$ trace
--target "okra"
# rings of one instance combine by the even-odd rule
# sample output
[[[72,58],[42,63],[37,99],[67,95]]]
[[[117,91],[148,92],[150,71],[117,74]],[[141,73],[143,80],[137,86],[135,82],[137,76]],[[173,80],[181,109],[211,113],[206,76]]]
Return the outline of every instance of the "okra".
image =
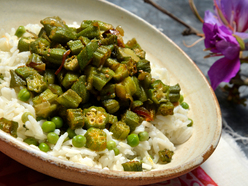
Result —
[[[47,101],[51,103],[55,103],[53,102],[57,99],[58,95],[53,93],[50,89],[47,89],[40,94],[34,97],[32,100],[34,104],[34,105],[39,104],[45,101]]]
[[[169,86],[165,85],[161,80],[157,80],[155,81],[151,84],[151,86],[152,88],[148,90],[148,95],[151,100],[156,104],[164,103],[169,101]]]
[[[44,74],[44,78],[48,85],[50,84],[54,84],[55,82],[55,71],[51,69],[47,69]]]
[[[94,88],[98,90],[99,91],[101,91],[104,86],[111,80],[114,75],[114,72],[110,69],[108,67],[104,67],[100,70],[96,70],[96,73],[93,74],[93,84]]]
[[[92,65],[98,67],[103,66],[105,62],[107,59],[108,58],[109,58],[111,54],[111,50],[108,47],[104,46],[100,46],[93,54],[93,56]]]
[[[81,103],[83,104],[89,101],[90,94],[88,90],[86,88],[86,77],[87,76],[83,75],[79,77],[74,83],[71,87],[71,89],[75,91],[82,99],[82,102]]]
[[[76,129],[77,128],[81,128],[83,127],[85,122],[85,118],[83,112],[84,111],[80,108],[76,108],[78,109],[67,109],[67,123],[72,130]]]
[[[60,86],[56,84],[48,84],[48,88],[50,89],[52,93],[57,94],[59,96],[63,94],[63,90],[62,90],[61,86]]]
[[[50,47],[50,42],[47,40],[43,38],[38,38],[36,39],[32,42],[30,44],[30,50],[33,54],[34,53],[41,55]]]
[[[109,83],[105,85],[100,92],[100,96],[101,100],[103,100],[112,99],[116,97],[116,92],[115,94],[116,90],[116,84]]]
[[[167,101],[169,102],[162,103],[158,106],[157,113],[158,114],[160,114],[164,116],[169,115],[173,115],[174,106],[171,102]]]
[[[101,36],[100,28],[97,22],[93,22],[92,24],[87,27],[77,34],[77,37],[83,36],[89,38],[89,39],[93,39],[95,38],[99,39]]]
[[[140,125],[140,121],[139,116],[135,113],[131,111],[127,110],[125,114],[123,115],[122,120],[123,121],[130,127],[130,132],[133,132],[134,131],[136,127]]]
[[[14,70],[10,70],[11,79],[10,82],[10,88],[18,87],[23,86],[27,85],[26,84],[26,80],[25,82],[20,76],[18,76]]]
[[[33,91],[37,93],[40,93],[47,89],[47,83],[44,78],[43,76],[38,73],[36,73],[32,75],[27,77],[26,79],[27,83],[27,86],[28,90]]]
[[[65,60],[64,67],[66,70],[75,71],[76,71],[80,68],[79,67],[77,56],[74,55],[70,57]]]
[[[72,55],[78,55],[83,48],[84,46],[81,41],[82,40],[70,40],[67,44],[69,47],[71,51]]]
[[[3,117],[1,118],[0,119],[0,129],[7,133],[16,138],[17,136],[17,134],[18,122],[17,122],[10,120],[7,119]]]
[[[25,51],[29,51],[30,49],[30,43],[31,43],[36,40],[30,37],[21,37],[19,41],[18,42],[18,50],[21,52]]]
[[[34,76],[32,75],[39,73],[34,69],[30,67],[22,66],[20,68],[19,66],[16,70],[15,68],[15,73],[22,78],[26,80],[27,77],[32,76]]]
[[[38,71],[45,71],[46,67],[46,62],[45,64],[42,60],[42,57],[40,55],[33,53],[29,56],[29,58],[26,64],[28,67],[31,67],[37,70]]]
[[[167,149],[163,149],[165,150],[162,150],[158,152],[159,156],[159,158],[163,163],[167,163],[171,162],[172,158],[172,157],[174,154],[174,152]]]
[[[105,66],[110,68],[111,70],[116,71],[116,70],[119,66],[120,64],[117,60],[110,58],[109,58],[105,61],[104,66]]]
[[[97,50],[98,46],[98,41],[96,40],[91,40],[82,50],[77,56],[79,67],[80,65],[81,70],[85,70],[84,69],[91,61],[93,57],[94,52]]]
[[[129,76],[129,74],[128,69],[126,64],[119,64],[115,71],[114,70],[115,74],[113,77],[113,78],[116,82],[120,82],[125,79],[125,78]]]
[[[41,55],[48,61],[51,63],[55,64],[56,65],[60,65],[62,62],[63,57],[65,52],[66,52],[66,50],[62,48],[52,48],[48,49],[44,51],[43,51]]]
[[[108,122],[109,118],[108,114],[105,110],[104,108],[100,107],[93,106],[87,109],[84,109],[85,121],[85,128],[88,129],[92,127],[103,129],[105,128],[105,126]]]
[[[171,86],[169,88],[169,98],[171,102],[178,102],[180,98],[180,92],[181,88],[180,88],[179,84],[175,84],[177,85]]]
[[[68,89],[72,86],[74,82],[76,82],[79,77],[79,74],[77,73],[71,72],[67,72],[64,77],[61,83],[64,88]]]
[[[76,92],[71,89],[68,89],[68,90],[58,97],[56,100],[58,103],[67,108],[77,108],[81,102],[82,100],[82,99]]]
[[[134,38],[130,40],[126,43],[126,44],[125,46],[133,50],[134,52],[139,58],[144,59],[146,54],[146,53],[140,46],[137,42],[135,38]]]
[[[113,137],[119,140],[123,140],[127,138],[127,137],[130,132],[130,128],[126,123],[122,121],[119,121],[117,122],[112,125],[111,126],[109,130],[109,131],[113,133]]]
[[[141,71],[142,69],[142,71],[150,73],[151,72],[150,61],[149,61],[145,59],[142,59],[138,61],[137,64],[137,71]]]
[[[52,104],[48,101],[44,101],[39,104],[34,105],[34,106],[36,113],[36,117],[47,118],[53,114],[55,113],[53,112],[55,112],[57,108],[57,104]]]
[[[122,164],[124,171],[142,171],[142,162],[138,161],[130,161]]]
[[[118,111],[120,107],[119,102],[117,100],[113,99],[106,99],[108,100],[103,100],[102,102],[103,106],[107,111],[108,113],[112,114]]]
[[[51,31],[50,32],[49,37],[52,41],[60,43],[66,43],[71,40],[75,40],[77,38],[76,33],[72,32],[72,30],[68,28],[62,27],[53,27]]]
[[[90,149],[90,150],[97,151],[102,151],[106,149],[107,145],[107,137],[106,133],[102,130],[97,128],[93,128],[88,129],[85,135],[86,139],[86,147]]]

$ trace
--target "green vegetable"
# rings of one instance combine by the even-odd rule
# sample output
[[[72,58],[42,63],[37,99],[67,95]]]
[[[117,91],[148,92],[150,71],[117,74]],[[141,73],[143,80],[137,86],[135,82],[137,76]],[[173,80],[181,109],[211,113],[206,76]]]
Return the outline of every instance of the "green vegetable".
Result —
[[[85,118],[83,112],[84,111],[80,108],[76,109],[67,109],[67,123],[71,129],[82,128],[84,126],[85,122]]]
[[[133,132],[138,125],[140,124],[140,120],[139,116],[135,113],[131,111],[127,110],[125,114],[122,119],[122,121],[124,121],[130,128],[130,132]]]
[[[119,149],[117,147],[113,149],[115,154],[116,157],[119,153]]]
[[[24,88],[20,90],[17,96],[19,100],[23,101],[24,102],[28,101],[31,96],[31,93],[25,88]]]
[[[17,133],[18,123],[14,121],[10,120],[7,119],[2,117],[1,119],[0,117],[0,129],[14,137],[17,137]]]
[[[25,51],[29,51],[30,49],[30,43],[31,43],[36,40],[32,39],[34,38],[28,37],[21,37],[18,43],[18,50],[21,52]]]
[[[81,135],[77,135],[72,138],[72,143],[74,147],[76,147],[80,148],[85,146],[86,144],[86,137]]]
[[[133,134],[128,135],[127,140],[127,144],[131,146],[131,147],[135,147],[138,146],[139,142],[139,138],[138,135],[133,133]]]
[[[92,127],[103,129],[104,129],[106,124],[107,124],[109,119],[109,115],[107,113],[104,108],[100,107],[97,107],[93,106],[87,109],[84,109],[85,121],[85,128],[88,129]]]
[[[23,114],[21,118],[21,119],[24,124],[27,120],[28,122],[28,116],[30,116],[34,117],[30,112],[27,112],[23,113]]]
[[[188,109],[189,109],[189,105],[185,102],[182,102],[180,105],[183,107],[181,108]]]
[[[122,164],[124,171],[142,171],[142,162],[136,161],[130,161]]]
[[[26,80],[25,82],[20,76],[18,76],[14,70],[10,70],[11,79],[10,82],[10,88],[18,87],[23,86],[27,85],[26,84]]]
[[[71,89],[68,89],[68,90],[57,98],[56,101],[60,104],[67,108],[77,108],[81,102],[82,100],[82,99],[76,92]]]
[[[108,113],[112,114],[118,111],[120,107],[119,102],[117,100],[113,99],[109,99],[105,100],[102,102],[104,107],[107,111]]]
[[[38,147],[39,147],[40,150],[44,152],[48,152],[50,149],[49,145],[43,142],[41,143],[40,143]]]
[[[113,137],[119,140],[123,140],[126,139],[130,131],[130,127],[128,125],[127,126],[125,122],[119,121],[115,123],[110,127],[109,131],[113,133]]]
[[[32,75],[27,77],[26,79],[27,83],[27,88],[28,90],[36,92],[36,93],[40,93],[47,89],[47,83],[44,78],[43,76],[38,73],[36,73]]]
[[[71,139],[75,136],[76,136],[75,130],[74,130],[70,128],[68,128],[66,132],[68,133],[68,137]]]
[[[164,163],[168,163],[171,162],[172,158],[172,157],[174,154],[174,152],[167,149],[163,149],[165,150],[162,150],[158,152],[160,160]]]
[[[188,127],[192,127],[193,125],[193,120],[190,118],[187,119],[191,121],[190,122],[187,126]]]
[[[64,123],[62,118],[58,116],[54,116],[51,120],[54,124],[55,122],[56,128],[61,128],[62,127]]]
[[[47,134],[47,141],[52,144],[56,144],[59,138],[58,134],[54,133],[55,132],[51,132]]]
[[[116,142],[112,140],[111,140],[107,142],[107,149],[110,150],[114,150],[116,147]]]
[[[33,137],[29,137],[23,140],[23,142],[27,143],[29,145],[33,145],[38,146],[38,141]]]
[[[88,129],[85,135],[86,139],[86,147],[90,149],[90,150],[97,151],[102,151],[106,149],[107,145],[107,136],[105,132],[103,130],[95,128],[91,127],[93,128]]]
[[[138,135],[139,139],[139,141],[145,141],[149,139],[149,135],[148,132],[144,131],[142,133],[141,131]]]
[[[88,90],[86,88],[86,77],[87,76],[83,75],[79,77],[74,83],[71,88],[73,90],[79,95],[82,99],[81,103],[83,104],[89,101],[90,94]]]
[[[56,126],[54,122],[50,121],[44,121],[46,122],[42,123],[42,127],[41,125],[43,131],[46,133],[53,132],[55,130]]]
[[[26,31],[25,27],[23,26],[19,26],[16,31],[15,34],[18,38],[22,37],[22,36]]]

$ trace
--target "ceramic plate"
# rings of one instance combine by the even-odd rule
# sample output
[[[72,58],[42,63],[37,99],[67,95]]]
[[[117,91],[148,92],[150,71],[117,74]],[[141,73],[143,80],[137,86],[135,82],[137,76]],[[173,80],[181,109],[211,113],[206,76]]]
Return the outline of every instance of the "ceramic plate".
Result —
[[[134,37],[147,53],[147,58],[152,62],[167,68],[169,72],[172,83],[176,82],[180,84],[184,94],[186,102],[190,104],[190,110],[189,117],[194,119],[194,132],[192,137],[185,143],[177,147],[173,160],[165,169],[156,171],[144,172],[126,172],[102,170],[85,166],[70,162],[64,161],[28,147],[23,143],[0,131],[0,150],[7,155],[21,163],[31,168],[54,177],[72,182],[93,185],[143,185],[162,181],[176,177],[186,173],[197,167],[209,157],[217,146],[221,132],[221,114],[218,102],[213,91],[204,76],[188,56],[168,38],[149,24],[138,17],[116,6],[104,1],[88,0],[61,0],[57,1],[45,0],[40,1],[28,0],[12,0],[10,1],[1,1],[0,12],[0,27],[9,32],[12,27],[16,28],[20,25],[25,25],[29,23],[37,24],[42,19],[49,16],[59,16],[69,24],[74,22],[81,23],[82,20],[89,19],[94,19],[113,24],[115,27],[121,25],[125,32],[125,41]]]

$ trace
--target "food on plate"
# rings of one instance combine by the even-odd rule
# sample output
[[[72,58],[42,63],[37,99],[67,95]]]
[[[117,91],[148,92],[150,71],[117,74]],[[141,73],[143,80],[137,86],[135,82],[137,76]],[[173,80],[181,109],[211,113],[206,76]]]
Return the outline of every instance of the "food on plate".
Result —
[[[113,170],[136,171],[159,169],[173,160],[173,155],[177,145],[183,143],[189,139],[193,131],[193,120],[188,117],[189,106],[185,101],[179,84],[170,85],[167,70],[152,63],[146,57],[146,53],[134,38],[125,43],[123,39],[124,31],[119,25],[115,28],[111,24],[95,20],[85,20],[80,24],[67,25],[61,18],[56,16],[46,18],[40,21],[41,25],[31,24],[12,29],[10,33],[4,33],[0,40],[0,71],[1,75],[0,94],[0,129],[6,132],[36,149],[65,160],[76,162],[84,165]]]

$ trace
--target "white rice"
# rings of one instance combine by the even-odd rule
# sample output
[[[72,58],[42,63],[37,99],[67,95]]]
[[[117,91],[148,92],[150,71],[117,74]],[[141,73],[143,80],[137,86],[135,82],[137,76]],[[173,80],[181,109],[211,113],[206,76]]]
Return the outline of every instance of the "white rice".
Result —
[[[141,125],[137,127],[133,133],[137,133],[144,131],[148,131],[150,139],[148,141],[140,142],[137,147],[132,147],[127,144],[126,140],[120,141],[112,138],[112,133],[106,129],[103,130],[107,135],[107,140],[114,140],[117,144],[120,154],[116,156],[115,155],[113,150],[106,150],[99,152],[92,151],[84,147],[82,148],[77,148],[72,146],[72,140],[64,141],[68,136],[67,132],[61,135],[59,139],[55,145],[50,145],[51,151],[47,152],[49,154],[65,160],[72,161],[81,164],[106,169],[123,171],[122,163],[129,161],[130,158],[134,158],[143,161],[143,169],[150,170],[158,168],[158,151],[162,150],[166,148],[173,151],[176,149],[176,145],[183,143],[189,139],[193,132],[193,127],[186,127],[190,122],[187,115],[190,110],[183,109],[180,105],[174,108],[174,115],[168,116],[156,116],[155,120],[151,122],[144,121]],[[21,117],[24,112],[31,112],[35,117],[35,111],[30,100],[29,104],[23,102],[17,99],[17,90],[13,89],[9,87],[10,81],[10,75],[9,71],[25,64],[31,52],[19,52],[17,48],[18,39],[14,34],[16,29],[11,29],[11,33],[4,33],[3,29],[0,32],[1,37],[0,38],[0,71],[4,76],[4,80],[0,80],[0,117],[5,117],[6,119],[13,120],[19,123],[17,139],[21,141],[30,136],[35,137],[40,142],[44,142],[46,139],[46,134],[42,131],[41,126],[44,121],[45,120],[37,121],[31,116],[28,117],[29,120],[25,123],[26,128],[23,127],[24,123],[21,121]],[[153,64],[152,67],[152,73],[153,77],[161,79],[164,83],[169,84],[169,74],[165,68],[158,67]],[[25,28],[37,34],[41,27],[37,25],[28,24]],[[76,129],[74,133],[84,135],[87,131],[83,129]],[[55,133],[60,134],[60,130],[56,128]],[[34,148],[38,150],[38,147],[31,145]],[[75,22],[72,26],[76,26]],[[150,153],[153,157],[151,159]]]

